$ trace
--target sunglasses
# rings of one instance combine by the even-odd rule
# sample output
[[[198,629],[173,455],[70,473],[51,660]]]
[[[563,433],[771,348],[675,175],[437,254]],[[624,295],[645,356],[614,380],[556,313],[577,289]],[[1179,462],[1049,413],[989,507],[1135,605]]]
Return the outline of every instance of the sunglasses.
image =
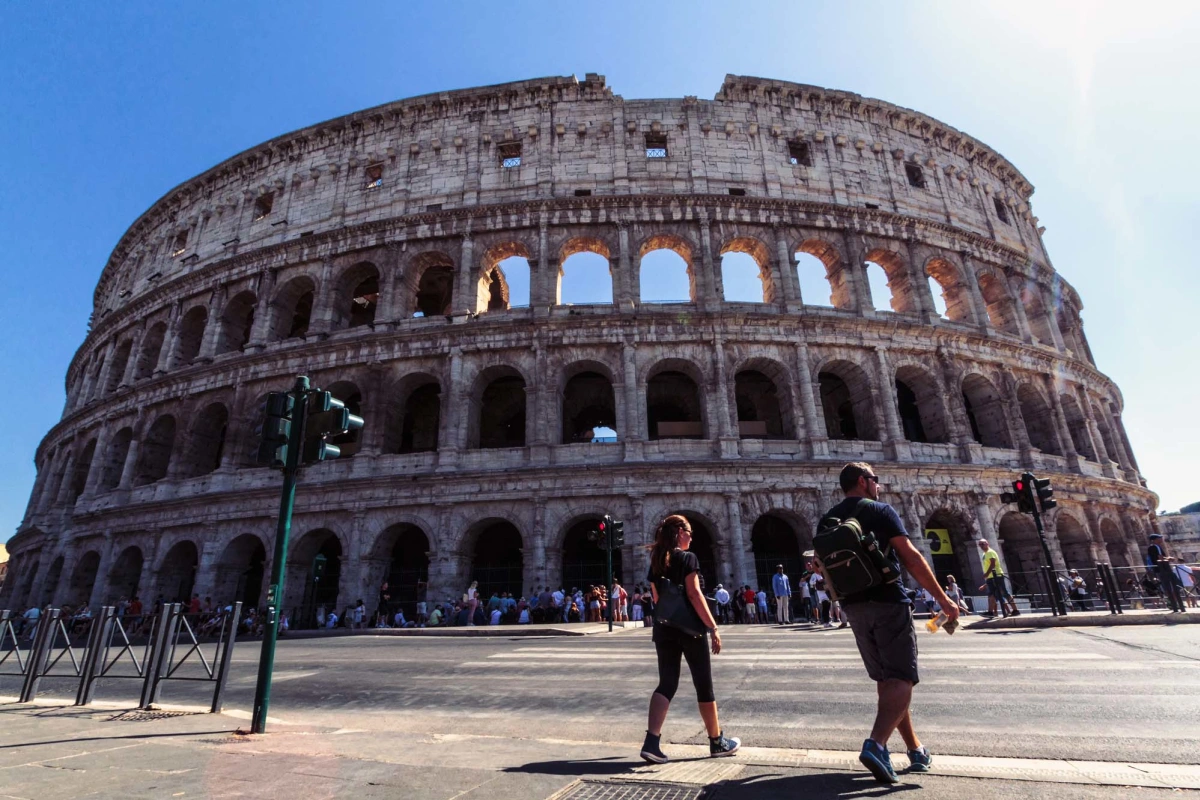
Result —
[[[878,476],[869,474],[862,476],[868,480],[876,483],[880,482]]]

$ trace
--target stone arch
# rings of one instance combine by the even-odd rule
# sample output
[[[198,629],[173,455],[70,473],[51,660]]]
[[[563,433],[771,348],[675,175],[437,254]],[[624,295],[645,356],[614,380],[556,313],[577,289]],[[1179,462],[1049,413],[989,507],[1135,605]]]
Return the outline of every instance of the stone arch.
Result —
[[[1062,301],[1058,308],[1057,318],[1060,334],[1067,348],[1072,352],[1075,357],[1088,362],[1092,362],[1091,354],[1083,330],[1083,326],[1079,310],[1075,305]]]
[[[253,533],[240,533],[226,544],[215,566],[213,583],[212,587],[206,587],[217,605],[224,607],[242,601],[244,608],[258,607],[263,598],[267,561],[266,545],[260,537]]]
[[[221,402],[210,402],[196,415],[189,431],[187,446],[179,473],[180,477],[191,478],[209,474],[220,467],[227,441],[229,422],[228,408]]]
[[[963,273],[960,267],[947,258],[935,256],[926,261],[924,271],[931,282],[939,288],[945,310],[943,316],[951,321],[963,323],[970,323],[976,321],[971,301],[970,291],[962,277]]]
[[[825,291],[819,281],[820,270],[812,262],[800,257],[805,256],[816,259],[824,270],[824,281],[828,284],[829,300],[828,305],[845,310],[853,310],[857,305],[853,282],[845,266],[845,261],[836,245],[818,238],[806,238],[795,248],[797,276],[807,305],[827,305],[823,303],[814,303],[813,299]]]
[[[1040,390],[1031,383],[1026,382],[1019,385],[1017,392],[1021,413],[1030,444],[1045,453],[1056,455],[1062,455],[1051,407]]]
[[[483,370],[477,375],[470,395],[468,447],[485,449],[496,448],[523,447],[526,443],[527,415],[527,381],[519,369],[507,365],[494,365]]]
[[[183,539],[175,543],[162,558],[157,574],[157,582],[158,592],[165,602],[188,602],[194,590],[195,579],[199,563],[199,551],[196,543],[188,539]]]
[[[122,550],[109,572],[108,581],[108,597],[104,600],[111,605],[123,598],[127,600],[139,595],[143,575],[144,557],[141,548],[135,545],[129,545]]]
[[[695,302],[698,298],[697,281],[693,258],[693,248],[684,238],[669,234],[657,234],[646,238],[638,248],[639,258],[638,269],[642,303],[660,303]],[[682,274],[666,280],[662,277],[665,271]],[[683,279],[685,275],[687,280],[686,299],[683,298]],[[672,295],[659,297],[646,295],[659,293]],[[655,270],[647,281],[647,269]],[[677,258],[659,251],[669,251]]]
[[[827,434],[830,439],[853,439],[875,441],[880,440],[880,430],[876,416],[873,392],[869,375],[860,365],[845,359],[831,359],[818,368],[817,376]]]
[[[589,535],[594,533],[603,516],[601,512],[574,518],[564,526],[560,535],[562,559],[561,585],[568,590],[577,588],[587,593],[592,586],[606,586],[607,554]],[[614,548],[612,555],[613,576],[620,577],[623,569],[621,548]],[[581,609],[581,613],[586,617],[587,609]]]
[[[964,406],[974,440],[983,446],[1009,449],[1013,449],[1013,442],[1006,415],[1002,396],[993,383],[980,373],[971,373],[964,377],[962,383],[962,394]]]
[[[990,271],[982,271],[977,274],[977,280],[988,318],[993,328],[1015,335],[1020,335],[1020,327],[1014,301],[1010,293],[1005,280]]]
[[[520,529],[511,521],[498,517],[489,517],[472,524],[465,533],[463,552],[469,555],[468,574],[462,590],[472,581],[478,581],[478,596],[485,599],[493,592],[509,592],[515,597],[523,596],[524,571],[523,538]]]
[[[118,345],[110,362],[105,382],[100,393],[103,396],[113,393],[120,385],[126,371],[133,347],[133,337],[126,337]]]
[[[777,565],[782,564],[786,575],[794,582],[798,582],[805,569],[804,552],[811,548],[812,540],[810,530],[803,520],[792,513],[778,510],[771,510],[760,515],[754,522],[751,528],[750,541],[754,559],[755,588],[763,588],[770,592],[771,582]]]
[[[86,442],[75,461],[72,471],[68,499],[68,503],[73,503],[84,493],[89,475],[91,470],[97,444],[97,440],[94,436]]]
[[[69,580],[62,604],[77,608],[89,604],[97,576],[101,560],[99,551],[92,549],[88,549],[77,560]]]
[[[1099,460],[1093,447],[1087,420],[1074,394],[1070,392],[1065,392],[1060,395],[1060,401],[1067,426],[1075,451],[1078,455],[1095,462]]]
[[[1034,523],[1028,515],[1019,513],[1015,509],[1001,512],[997,524],[998,537],[1012,591],[1016,594],[1044,593],[1046,589],[1037,575],[1037,570],[1046,563],[1046,559]]]
[[[317,285],[313,278],[307,275],[300,275],[291,278],[278,289],[271,304],[271,324],[270,337],[271,341],[281,341],[294,338],[304,339],[307,335],[311,324],[314,301]]]
[[[868,251],[862,259],[867,266],[874,264],[881,268],[887,279],[887,288],[890,294],[890,309],[895,312],[906,313],[918,311],[920,307],[915,295],[915,287],[912,286],[907,263],[901,255],[890,249],[879,247]],[[881,311],[879,301],[883,298],[875,298],[873,292],[872,297],[875,308]],[[869,275],[869,269],[864,272]]]
[[[721,281],[724,291],[724,299],[728,302],[749,302],[774,303],[778,298],[778,292],[771,270],[770,248],[760,240],[751,236],[738,236],[725,242],[720,249],[720,259]],[[755,278],[759,283],[757,291],[753,291],[745,296],[731,296],[727,280],[733,275],[739,275],[734,284],[745,283],[750,286]]]
[[[160,321],[150,326],[142,338],[134,374],[134,380],[141,380],[151,377],[158,364],[167,329],[166,322]]]
[[[530,286],[532,277],[529,262],[530,254],[528,248],[521,242],[504,242],[488,249],[483,258],[483,267],[480,271],[477,284],[475,309],[476,313],[528,306],[530,302]],[[522,274],[514,275],[525,288],[523,302],[514,303],[511,294],[509,276],[514,270]]]
[[[703,391],[704,379],[702,371],[690,360],[675,358],[669,358],[657,362],[646,373],[646,402],[647,438],[651,440],[673,438],[706,439],[708,427],[706,398]]]
[[[1046,346],[1053,347],[1055,342],[1048,313],[1044,305],[1039,288],[1034,282],[1030,281],[1023,285],[1021,292],[1021,301],[1024,306],[1025,314],[1033,334],[1037,341]]]
[[[202,305],[197,305],[190,308],[183,314],[179,327],[176,339],[176,363],[182,366],[191,364],[199,355],[208,321],[208,309]]]
[[[284,607],[289,616],[291,627],[309,628],[317,626],[319,608],[341,614],[339,599],[343,605],[356,598],[340,598],[340,587],[342,560],[345,554],[339,535],[328,528],[321,527],[307,531],[295,541],[288,558],[288,573]]]
[[[222,312],[216,353],[220,354],[241,351],[249,341],[254,322],[257,298],[254,292],[246,290],[236,294],[226,302]]]
[[[563,370],[560,384],[559,401],[561,424],[561,444],[603,441],[611,435],[597,431],[607,429],[612,431],[612,436],[616,436],[616,401],[611,372],[606,364],[592,360],[582,360],[571,363]]]
[[[906,364],[896,370],[894,382],[899,418],[905,438],[910,442],[931,443],[945,443],[949,441],[948,424],[941,386],[930,372],[914,364]]]
[[[364,400],[363,394],[355,382],[343,379],[325,388],[336,398],[342,401],[351,414],[361,417]],[[331,437],[328,442],[340,448],[340,458],[351,457],[359,452],[362,446],[362,438],[367,425],[372,425],[371,421],[365,420],[363,429],[349,431],[343,434]]]
[[[81,397],[83,402],[90,402],[100,396],[102,387],[101,384],[101,378],[104,373],[105,356],[104,352],[98,352],[94,354],[91,367],[86,372],[90,373],[90,379],[84,381],[83,388],[87,393],[87,397]]]
[[[1095,564],[1091,547],[1092,543],[1085,523],[1068,511],[1060,508],[1055,519],[1055,534],[1062,552],[1063,559],[1068,569],[1076,569],[1083,573],[1087,570],[1089,589],[1093,588],[1090,574]]]
[[[384,453],[406,453],[437,452],[441,421],[441,410],[442,396],[439,378],[427,372],[415,372],[404,376],[389,389],[384,407],[385,429],[383,447]]]
[[[53,604],[61,578],[65,560],[63,555],[59,555],[52,561],[42,582],[40,592],[40,598],[34,602],[42,608]],[[24,610],[14,594],[12,601],[13,611]],[[10,579],[15,585],[15,576],[10,573]],[[36,563],[33,569],[36,573]]]
[[[950,506],[940,506],[927,515],[921,534],[929,544],[933,570],[941,586],[947,586],[947,576],[953,574],[964,593],[969,595],[978,593],[977,587],[985,583],[979,551],[976,543],[978,539],[976,527],[967,512]],[[938,534],[938,530],[948,533],[948,539]]]
[[[454,261],[446,253],[435,251],[428,251],[417,255],[410,260],[408,269],[404,272],[404,284],[409,301],[406,305],[406,310],[411,317],[438,317],[450,314],[452,309],[455,271]]]
[[[374,325],[380,290],[380,271],[376,265],[368,261],[361,261],[345,270],[336,278],[331,329],[336,330]]]
[[[374,565],[369,574],[367,585],[368,589],[380,586],[385,579],[389,583],[390,606],[389,611],[393,614],[398,609],[403,610],[407,620],[415,619],[418,596],[418,582],[428,583],[431,547],[430,538],[421,526],[407,522],[398,522],[387,527],[377,536],[372,546],[370,559]],[[373,598],[366,598],[368,608]]]
[[[1091,405],[1092,416],[1096,423],[1106,453],[1110,461],[1118,461],[1118,452],[1112,428],[1109,422],[1108,415],[1103,412],[1104,405],[1097,405],[1096,401],[1092,400]]]
[[[1101,537],[1110,565],[1114,570],[1141,566],[1130,562],[1129,549],[1129,544],[1119,524],[1109,517],[1101,517],[1099,525]]]
[[[556,304],[611,304],[613,300],[613,290],[611,250],[603,240],[591,237],[572,237],[563,243],[559,251],[559,267],[555,291]],[[607,289],[603,288],[606,277]]]
[[[794,417],[794,404],[792,400],[790,373],[784,365],[773,359],[758,357],[744,360],[734,373],[734,396],[739,437],[748,438],[795,439],[797,434],[797,422]]]
[[[176,430],[176,420],[172,414],[162,414],[154,420],[142,440],[134,476],[134,486],[142,486],[156,482],[167,476],[175,444]]]

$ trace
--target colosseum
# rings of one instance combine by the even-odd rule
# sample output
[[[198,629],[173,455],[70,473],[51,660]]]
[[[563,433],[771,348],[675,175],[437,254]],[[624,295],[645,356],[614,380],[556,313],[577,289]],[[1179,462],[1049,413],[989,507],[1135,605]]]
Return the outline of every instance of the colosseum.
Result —
[[[66,372],[67,406],[36,452],[37,480],[16,537],[0,607],[210,595],[217,601],[263,602],[279,497],[280,473],[254,464],[264,394],[289,387],[298,373],[347,400],[367,425],[341,442],[344,458],[307,468],[301,476],[283,604],[301,625],[315,607],[374,601],[382,579],[406,602],[424,577],[434,598],[461,594],[468,581],[525,595],[533,586],[600,582],[602,558],[585,534],[605,512],[626,520],[626,544],[615,557],[628,584],[644,576],[654,527],[668,512],[688,515],[707,582],[760,583],[778,561],[796,571],[819,515],[837,499],[836,474],[846,460],[873,461],[915,541],[938,570],[981,583],[973,537],[992,540],[1017,579],[1044,559],[1031,520],[997,498],[1023,467],[1052,476],[1061,506],[1047,518],[1054,566],[1135,565],[1155,507],[1123,429],[1119,388],[1096,368],[1082,328],[1080,296],[1051,266],[1023,174],[989,146],[922,113],[854,94],[768,79],[728,75],[714,99],[625,100],[591,74],[531,80],[404,99],[289,133],[239,154],[169,191],[127,229],[100,275],[88,334]],[[673,303],[642,289],[672,270],[683,288]],[[758,297],[728,296],[732,272],[748,268]],[[869,274],[883,273],[891,302],[875,308]],[[953,552],[932,554],[925,531],[947,530]],[[605,290],[574,302],[572,283],[584,280]]]

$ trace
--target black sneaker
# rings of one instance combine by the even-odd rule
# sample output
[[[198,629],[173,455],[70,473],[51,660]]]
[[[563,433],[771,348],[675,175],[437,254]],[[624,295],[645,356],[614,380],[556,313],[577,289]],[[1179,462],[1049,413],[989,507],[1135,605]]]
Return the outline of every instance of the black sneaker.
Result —
[[[710,757],[721,757],[734,755],[738,750],[740,746],[740,739],[724,737],[723,732],[718,737],[709,739],[710,745]]]
[[[669,761],[669,757],[661,751],[660,745],[661,735],[657,736],[647,733],[640,754],[641,757],[648,762],[659,764],[665,763]]]

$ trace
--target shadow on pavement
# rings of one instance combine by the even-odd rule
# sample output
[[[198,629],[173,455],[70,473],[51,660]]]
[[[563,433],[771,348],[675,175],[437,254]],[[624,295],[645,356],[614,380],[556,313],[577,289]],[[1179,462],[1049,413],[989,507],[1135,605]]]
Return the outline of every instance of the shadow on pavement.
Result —
[[[504,768],[503,772],[512,773],[525,773],[564,776],[614,775],[628,773],[634,768],[642,765],[643,761],[612,757],[599,759],[585,760],[563,760],[534,762],[515,767]]]
[[[887,786],[878,783],[869,775],[831,772],[802,775],[760,775],[721,782],[710,796],[714,800],[791,800],[797,798],[862,798],[885,797],[899,792],[920,789],[921,785],[913,783],[903,783]]]
[[[62,744],[72,744],[93,741],[101,742],[127,740],[141,740],[174,737],[206,736],[222,734],[228,735],[233,732],[229,728],[211,731],[192,731],[168,733],[149,733],[113,736],[77,737],[56,740],[40,741],[29,741],[10,744],[0,745],[0,750],[37,747],[42,746]]]

